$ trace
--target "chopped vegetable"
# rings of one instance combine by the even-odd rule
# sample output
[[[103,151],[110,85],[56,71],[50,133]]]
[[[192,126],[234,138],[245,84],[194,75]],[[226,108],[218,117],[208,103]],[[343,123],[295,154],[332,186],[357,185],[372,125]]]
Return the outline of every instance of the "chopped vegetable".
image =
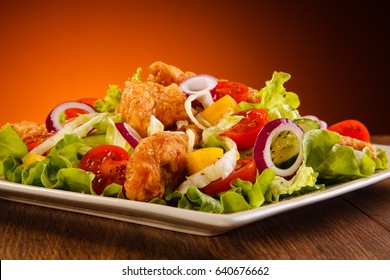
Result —
[[[321,128],[326,129],[328,128],[328,124],[324,121],[320,119],[316,116],[312,115],[305,115],[307,116],[303,116],[302,119],[310,119],[316,121],[320,127]]]
[[[234,99],[237,103],[247,101],[249,93],[249,91],[248,87],[244,84],[239,82],[233,81],[220,80],[213,91],[212,92],[214,100],[218,100],[227,95],[228,95]]]
[[[351,120],[345,120],[332,125],[328,127],[328,130],[332,131],[337,132],[342,135],[358,139],[366,142],[370,142],[370,134],[366,126],[361,122],[357,120],[349,119]]]
[[[97,100],[94,104],[94,108],[99,112],[103,112],[114,113],[117,105],[118,105],[121,99],[122,95],[122,90],[116,85],[110,85],[108,91],[107,89],[106,95],[103,100],[101,99]]]
[[[266,110],[253,108],[255,109],[251,109],[237,113],[236,116],[242,116],[244,117],[241,121],[231,128],[222,134],[232,139],[237,145],[238,149],[248,149],[253,148],[258,134],[264,125],[269,121],[268,117],[268,113]]]
[[[141,137],[129,124],[125,123],[115,123],[115,125],[118,130],[127,142],[134,148],[138,145],[139,141],[142,139]]]
[[[63,124],[66,120],[77,117],[78,115],[92,113],[96,112],[93,107],[89,105],[82,102],[72,101],[68,102],[64,102],[56,106],[49,114],[46,119],[46,126],[48,132],[61,130],[63,128]],[[61,120],[61,115],[65,114],[65,119]]]
[[[179,85],[179,86],[182,90],[187,96],[201,92],[205,91],[208,92],[212,91],[216,86],[218,82],[218,80],[212,76],[210,75],[203,74],[199,74],[190,77],[182,81]],[[207,94],[200,97],[199,100],[203,106],[205,108],[209,106],[214,103],[211,93]]]
[[[206,148],[202,148],[197,150],[193,152],[188,155],[187,164],[187,175],[191,175],[201,170],[210,165],[214,164],[218,159],[222,157],[224,151],[222,148],[216,147],[210,147]]]
[[[125,182],[125,177],[126,165],[129,155],[126,150],[120,147],[113,145],[102,145],[93,148],[86,153],[81,159],[79,163],[79,168],[86,171],[90,171],[94,173],[95,177],[92,182],[93,191],[98,195],[102,194],[105,188],[109,185],[113,183],[123,186]]]
[[[303,160],[301,143],[303,134],[303,130],[295,123],[291,119],[280,118],[282,119],[277,119],[270,122],[265,125],[258,135],[253,152],[257,167],[260,173],[267,168],[272,169],[276,171],[276,175],[287,178],[293,176],[301,165]],[[281,163],[284,163],[288,160],[293,160],[285,167],[280,167],[276,165],[276,160]],[[285,160],[275,159],[277,156],[282,156]],[[273,141],[277,141],[278,145],[273,145]],[[293,139],[290,141],[286,141],[286,139]],[[292,135],[293,138],[289,137]]]
[[[236,167],[234,171],[230,175],[224,179],[219,179],[210,183],[210,184],[200,189],[203,192],[210,195],[214,195],[231,189],[230,185],[232,181],[238,178],[244,181],[248,181],[253,183],[256,179],[257,172],[255,160],[250,157],[248,158],[244,158],[237,161]]]
[[[226,151],[214,164],[210,165],[190,176],[178,187],[178,191],[179,191],[185,194],[190,187],[193,186],[199,188],[204,187],[210,183],[220,178],[224,179],[233,171],[236,165],[237,148],[234,142],[230,139],[226,137],[220,137],[219,139],[222,145],[226,146]]]
[[[28,154],[22,159],[25,170],[26,169],[27,169],[29,165],[35,162],[38,162],[44,160],[45,158],[44,156],[35,154]]]
[[[199,114],[200,117],[205,120],[212,125],[216,125],[225,115],[231,115],[239,112],[239,108],[236,101],[231,97],[229,95],[225,95],[225,96],[218,100],[213,104],[200,113]]]

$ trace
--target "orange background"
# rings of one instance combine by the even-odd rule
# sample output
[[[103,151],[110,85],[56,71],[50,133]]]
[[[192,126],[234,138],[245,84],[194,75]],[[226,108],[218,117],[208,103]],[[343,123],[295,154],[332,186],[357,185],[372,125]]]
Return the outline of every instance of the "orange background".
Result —
[[[289,90],[299,94],[301,100],[300,113],[305,114],[315,114],[330,123],[349,118],[361,119],[374,134],[390,133],[390,126],[385,123],[389,118],[388,85],[390,80],[389,63],[389,19],[383,2],[367,1],[351,1],[334,4],[305,1],[300,5],[295,1],[237,1],[121,1],[117,0],[45,1],[26,1],[14,0],[0,3],[0,55],[1,59],[0,92],[0,125],[6,122],[17,122],[25,119],[42,123],[51,109],[59,102],[86,97],[103,97],[109,84],[117,84],[122,87],[126,79],[132,76],[138,67],[143,67],[145,77],[148,65],[157,60],[175,65],[182,69],[243,82],[255,88],[261,88],[271,78],[273,71],[285,71],[293,76],[285,86]]]

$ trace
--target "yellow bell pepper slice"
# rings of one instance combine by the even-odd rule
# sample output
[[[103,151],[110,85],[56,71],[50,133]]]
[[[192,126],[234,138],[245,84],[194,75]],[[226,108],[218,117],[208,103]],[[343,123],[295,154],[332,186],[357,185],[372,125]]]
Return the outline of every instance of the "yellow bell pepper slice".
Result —
[[[202,148],[190,153],[188,156],[187,161],[187,175],[191,175],[199,171],[208,166],[213,164],[224,154],[224,150],[222,148],[214,147],[210,147],[206,148]]]
[[[41,160],[45,159],[45,157],[41,155],[35,154],[28,154],[23,158],[22,162],[23,161],[24,168],[27,169],[29,165],[35,162],[43,161]]]
[[[233,98],[228,95],[226,95],[221,98],[208,107],[198,115],[201,117],[199,118],[204,119],[212,125],[216,125],[226,114],[230,114],[231,115],[240,111],[240,110],[237,103]]]

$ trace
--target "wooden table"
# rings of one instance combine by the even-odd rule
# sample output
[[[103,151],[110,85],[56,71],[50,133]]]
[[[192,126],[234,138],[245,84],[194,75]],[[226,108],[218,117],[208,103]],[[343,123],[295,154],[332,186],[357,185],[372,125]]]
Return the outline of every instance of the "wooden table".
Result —
[[[153,259],[330,259],[390,259],[390,178],[359,190],[331,199],[282,214],[215,237],[202,237],[91,216],[0,200],[0,259]],[[375,136],[372,142],[390,145],[390,136]]]

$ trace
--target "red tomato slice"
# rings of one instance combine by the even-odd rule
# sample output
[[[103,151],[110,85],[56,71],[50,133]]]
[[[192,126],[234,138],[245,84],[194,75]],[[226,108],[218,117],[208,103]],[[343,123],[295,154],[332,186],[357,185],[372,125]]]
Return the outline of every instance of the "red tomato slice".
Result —
[[[83,109],[77,108],[69,108],[64,111],[66,119],[67,120],[78,117],[81,114],[88,114],[89,112]]]
[[[359,121],[355,120],[346,120],[339,122],[328,127],[328,130],[330,130],[338,133],[344,136],[352,137],[353,138],[367,142],[370,142],[370,134],[367,128],[364,124]]]
[[[243,111],[236,114],[245,117],[240,122],[224,133],[222,135],[226,136],[232,139],[237,145],[237,149],[248,149],[253,147],[255,143],[257,136],[259,132],[265,124],[269,122],[268,113],[265,109],[250,109],[249,110]]]
[[[256,180],[257,172],[256,164],[254,158],[244,158],[237,161],[236,168],[227,178],[223,179],[219,179],[210,183],[210,184],[199,190],[209,195],[214,195],[227,190],[231,189],[230,182],[235,179],[239,178],[243,180],[252,182],[252,183]]]
[[[124,149],[120,147],[113,145],[100,145],[102,146],[97,146],[88,151],[81,159],[79,163],[79,168],[84,170],[93,172],[95,174],[95,178],[92,182],[92,186],[95,193],[100,195],[104,191],[105,187],[112,183],[116,183],[123,186],[125,182],[126,165],[128,160],[129,156],[128,152]]]
[[[249,92],[248,88],[246,85],[239,82],[231,81],[219,81],[216,87],[215,88],[212,92],[214,100],[217,100],[226,95],[230,95],[237,103],[244,101],[247,101]]]
[[[37,135],[23,139],[27,147],[28,151],[30,151],[36,147],[41,144],[47,139],[53,135],[55,133],[45,133],[47,134]]]

